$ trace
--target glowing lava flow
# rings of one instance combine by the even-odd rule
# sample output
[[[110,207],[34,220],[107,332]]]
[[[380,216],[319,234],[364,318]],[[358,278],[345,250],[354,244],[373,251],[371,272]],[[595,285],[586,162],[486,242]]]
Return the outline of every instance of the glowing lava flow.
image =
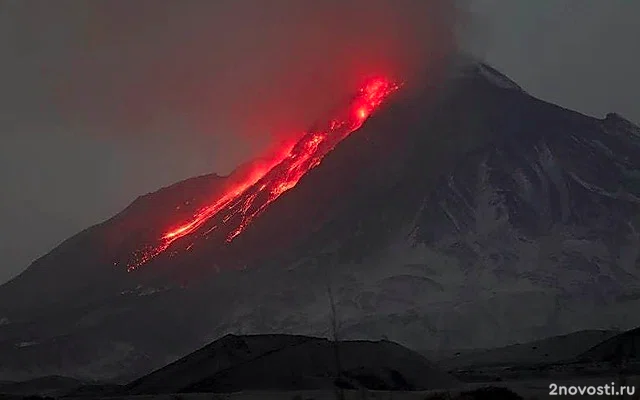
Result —
[[[230,242],[245,230],[250,223],[264,211],[267,207],[284,193],[294,187],[307,172],[319,165],[323,158],[340,142],[351,133],[359,129],[368,118],[382,103],[387,97],[401,86],[383,78],[377,78],[369,81],[361,88],[351,102],[345,113],[330,121],[324,129],[308,132],[292,147],[284,151],[267,165],[251,174],[241,182],[232,187],[214,203],[201,209],[187,222],[166,232],[160,239],[158,244],[137,254],[137,260],[129,264],[129,270],[133,270],[168,249],[173,242],[199,231],[206,223],[208,229],[201,234],[205,236],[222,226],[227,226],[226,242]]]

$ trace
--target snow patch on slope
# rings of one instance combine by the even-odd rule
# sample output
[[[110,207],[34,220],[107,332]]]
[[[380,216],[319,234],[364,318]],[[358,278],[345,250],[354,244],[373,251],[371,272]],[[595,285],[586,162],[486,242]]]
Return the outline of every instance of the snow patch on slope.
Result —
[[[629,201],[640,205],[640,198],[632,194],[624,192],[622,189],[618,189],[618,191],[614,193],[601,188],[591,184],[580,178],[575,172],[569,171],[568,173],[571,178],[580,185],[586,189],[612,199],[616,199]]]

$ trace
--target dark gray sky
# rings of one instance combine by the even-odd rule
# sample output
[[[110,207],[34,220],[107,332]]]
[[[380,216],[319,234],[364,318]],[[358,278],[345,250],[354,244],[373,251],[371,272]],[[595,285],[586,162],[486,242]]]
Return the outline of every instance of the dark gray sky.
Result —
[[[2,192],[0,207],[0,283],[8,279],[69,236],[116,213],[137,196],[188,177],[213,171],[223,173],[281,139],[281,133],[296,132],[356,85],[363,75],[377,73],[409,76],[430,66],[438,57],[454,48],[451,32],[457,20],[464,19],[469,47],[537,96],[596,116],[615,110],[637,122],[640,118],[636,100],[640,84],[634,73],[640,68],[636,41],[640,30],[633,19],[640,13],[640,2],[620,0],[466,0],[470,15],[458,13],[446,0],[270,0],[191,0],[0,0],[0,185]]]

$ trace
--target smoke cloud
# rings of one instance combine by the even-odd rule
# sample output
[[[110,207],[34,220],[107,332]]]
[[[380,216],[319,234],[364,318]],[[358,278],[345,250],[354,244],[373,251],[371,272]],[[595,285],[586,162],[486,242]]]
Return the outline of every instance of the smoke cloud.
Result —
[[[407,81],[428,76],[455,47],[460,12],[453,0],[93,0],[4,0],[0,2],[0,122],[0,184],[7,193],[0,208],[5,234],[0,239],[0,282],[19,271],[67,237],[120,211],[137,196],[194,175],[212,172],[225,173],[305,129],[342,101],[369,75],[381,74]]]
[[[216,165],[226,156],[236,159],[222,164],[232,164],[245,152],[251,153],[304,128],[354,90],[364,77],[383,73],[404,80],[414,78],[436,66],[455,46],[455,27],[458,20],[458,9],[453,1],[432,0],[302,1],[298,0],[180,1],[139,0],[134,2],[114,1],[73,2],[86,8],[75,12],[77,37],[65,68],[55,79],[57,102],[66,121],[105,135],[128,135],[144,141],[147,135],[169,135],[200,146],[206,142],[203,138],[217,137]],[[239,146],[243,150],[234,152],[231,147]]]

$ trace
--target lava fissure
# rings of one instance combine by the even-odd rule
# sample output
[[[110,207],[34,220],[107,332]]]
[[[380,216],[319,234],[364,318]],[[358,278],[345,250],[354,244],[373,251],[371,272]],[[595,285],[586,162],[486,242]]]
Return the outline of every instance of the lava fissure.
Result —
[[[167,250],[175,241],[198,232],[205,224],[210,225],[201,236],[206,236],[223,225],[228,226],[226,242],[231,242],[239,235],[272,203],[284,193],[293,188],[306,173],[320,164],[323,158],[339,143],[351,133],[359,129],[374,111],[394,92],[401,86],[385,78],[375,78],[366,83],[358,92],[344,113],[331,120],[325,128],[306,132],[296,144],[281,150],[280,155],[251,173],[241,181],[232,186],[212,204],[202,208],[188,221],[164,233],[155,244],[137,252],[134,256],[135,260],[129,263],[128,270],[133,270]]]

